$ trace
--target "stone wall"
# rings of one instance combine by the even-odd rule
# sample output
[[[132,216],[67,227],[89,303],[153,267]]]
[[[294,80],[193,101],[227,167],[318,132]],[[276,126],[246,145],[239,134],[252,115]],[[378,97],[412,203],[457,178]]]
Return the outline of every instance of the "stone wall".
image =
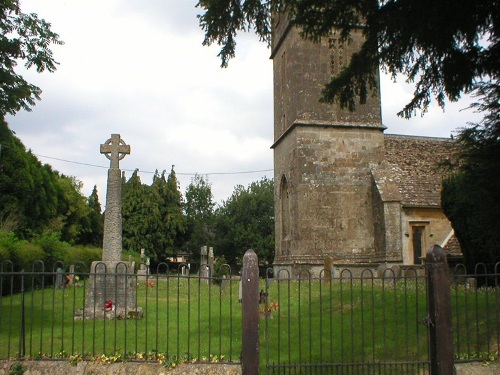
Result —
[[[86,375],[90,374],[95,375],[178,375],[241,375],[241,365],[225,364],[184,364],[175,368],[167,369],[164,366],[154,363],[123,362],[110,364],[92,364],[84,362],[80,362],[76,365],[72,365],[67,361],[20,361],[25,371],[23,375]],[[0,375],[8,375],[16,361],[0,361]]]

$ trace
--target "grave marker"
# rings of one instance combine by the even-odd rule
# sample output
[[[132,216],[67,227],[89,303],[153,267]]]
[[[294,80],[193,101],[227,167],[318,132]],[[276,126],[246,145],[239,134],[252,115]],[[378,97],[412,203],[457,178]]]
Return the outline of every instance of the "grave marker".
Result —
[[[134,262],[122,262],[122,226],[121,203],[121,189],[122,183],[119,163],[126,155],[130,154],[130,146],[125,144],[118,134],[112,134],[108,140],[100,146],[100,152],[110,160],[110,167],[108,171],[108,175],[103,244],[103,261],[93,262],[91,266],[89,285],[87,292],[84,311],[76,314],[75,318],[98,319],[117,319],[138,318],[142,317],[142,309],[136,306],[135,289]],[[112,304],[112,309],[105,307]]]

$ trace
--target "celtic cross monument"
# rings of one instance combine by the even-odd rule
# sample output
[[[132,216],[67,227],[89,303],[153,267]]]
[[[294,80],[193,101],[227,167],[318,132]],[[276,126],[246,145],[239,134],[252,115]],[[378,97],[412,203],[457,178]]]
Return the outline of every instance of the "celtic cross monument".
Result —
[[[105,143],[100,145],[100,152],[106,156],[110,161],[110,167],[108,170],[108,179],[104,228],[103,245],[103,261],[121,261],[122,251],[122,226],[121,203],[121,187],[122,183],[121,176],[121,172],[119,168],[119,161],[123,159],[126,155],[130,154],[130,146],[125,144],[125,142],[121,139],[119,134],[112,134],[110,138]]]
[[[142,309],[136,306],[134,284],[138,281],[134,275],[134,262],[128,262],[122,261],[122,233],[121,194],[122,180],[118,162],[130,153],[130,146],[125,144],[118,134],[113,134],[105,143],[100,145],[100,152],[110,160],[110,167],[108,171],[108,175],[103,244],[103,252],[102,261],[93,262],[91,266],[89,285],[86,296],[85,308],[74,318],[97,319],[117,319],[138,318],[142,317]]]

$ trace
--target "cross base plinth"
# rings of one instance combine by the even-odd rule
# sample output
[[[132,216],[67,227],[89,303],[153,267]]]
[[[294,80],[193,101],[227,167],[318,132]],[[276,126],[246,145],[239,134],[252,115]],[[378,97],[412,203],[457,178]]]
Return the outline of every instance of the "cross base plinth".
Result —
[[[134,272],[135,262],[107,261],[92,262],[84,309],[79,311],[75,315],[75,319],[141,319],[143,314],[142,308],[138,307],[136,303],[136,287],[137,281]]]

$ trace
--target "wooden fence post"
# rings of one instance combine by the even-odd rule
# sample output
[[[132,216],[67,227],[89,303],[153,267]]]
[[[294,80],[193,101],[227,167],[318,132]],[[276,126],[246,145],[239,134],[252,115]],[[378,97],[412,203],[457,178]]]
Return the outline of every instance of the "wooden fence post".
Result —
[[[438,245],[435,245],[428,250],[426,257],[426,262],[428,285],[427,301],[428,305],[429,341],[430,371],[430,375],[446,375],[453,374],[454,360],[454,356],[451,308],[450,285],[450,278],[446,255],[442,248]]]
[[[244,254],[243,261],[243,265],[241,278],[242,288],[242,375],[259,375],[259,280],[258,259],[256,253],[250,249]]]

